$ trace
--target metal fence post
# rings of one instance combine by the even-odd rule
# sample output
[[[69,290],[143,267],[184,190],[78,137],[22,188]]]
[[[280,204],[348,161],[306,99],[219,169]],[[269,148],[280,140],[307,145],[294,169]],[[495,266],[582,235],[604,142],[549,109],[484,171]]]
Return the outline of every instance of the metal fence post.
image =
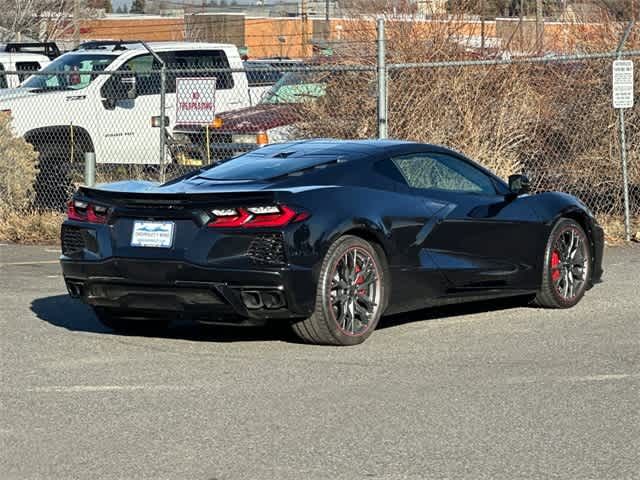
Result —
[[[385,32],[385,26],[383,17],[377,20],[377,57],[378,103],[378,139],[386,139],[388,136],[388,123],[387,100],[387,80],[386,57]]]
[[[95,186],[96,170],[96,156],[94,152],[86,152],[85,155],[84,181],[85,185],[89,187]]]
[[[630,203],[629,192],[629,183],[626,146],[625,116],[623,107],[618,109],[619,115],[619,132],[621,159],[622,166],[623,182],[624,212],[625,234],[625,239],[628,243],[631,239]],[[626,29],[616,51],[618,60],[622,58],[622,50],[629,36],[634,25],[634,20],[631,20]]]
[[[142,41],[140,42],[160,65],[160,120],[159,125],[160,129],[159,146],[159,158],[160,180],[162,184],[166,181],[165,159],[166,135],[166,119],[165,115],[166,97],[166,63],[157,53],[152,50],[146,42]]]
[[[166,179],[165,157],[166,127],[165,123],[166,119],[165,115],[166,97],[166,65],[163,63],[161,67],[160,78],[160,86],[161,90],[160,95],[160,154],[159,160],[160,168],[160,179],[161,183],[165,183]]]

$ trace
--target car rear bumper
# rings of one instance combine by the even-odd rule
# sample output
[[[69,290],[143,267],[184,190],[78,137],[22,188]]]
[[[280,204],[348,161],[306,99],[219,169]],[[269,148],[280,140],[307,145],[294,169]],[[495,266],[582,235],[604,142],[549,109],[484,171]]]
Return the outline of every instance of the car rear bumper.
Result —
[[[310,270],[292,267],[264,270],[246,270],[211,268],[180,261],[169,261],[123,258],[112,258],[100,261],[90,261],[76,260],[62,256],[61,263],[65,282],[70,295],[92,306],[167,313],[174,313],[198,320],[217,323],[243,323],[278,318],[296,318],[310,316],[315,302],[315,284]]]

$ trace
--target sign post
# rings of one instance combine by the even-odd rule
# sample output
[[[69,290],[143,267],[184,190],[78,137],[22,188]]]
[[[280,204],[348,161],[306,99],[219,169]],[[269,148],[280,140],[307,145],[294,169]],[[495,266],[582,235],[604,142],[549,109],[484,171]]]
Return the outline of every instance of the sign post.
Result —
[[[630,210],[628,170],[626,152],[626,142],[624,110],[628,108],[633,108],[634,104],[634,65],[632,60],[615,60],[613,63],[613,70],[612,92],[613,108],[618,109],[619,123],[620,146],[623,178],[625,222],[625,237],[626,241],[630,241],[631,236],[630,215]]]

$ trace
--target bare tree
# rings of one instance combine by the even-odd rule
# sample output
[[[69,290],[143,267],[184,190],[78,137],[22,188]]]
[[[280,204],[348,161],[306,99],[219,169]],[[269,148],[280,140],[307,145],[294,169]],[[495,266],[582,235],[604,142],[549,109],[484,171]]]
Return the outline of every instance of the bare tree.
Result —
[[[27,37],[43,41],[55,39],[64,34],[72,34],[78,21],[84,18],[93,18],[97,11],[86,3],[78,0],[0,0],[0,8],[2,12],[0,16],[0,40],[15,40],[21,37]],[[74,2],[78,3],[78,18],[73,18]]]

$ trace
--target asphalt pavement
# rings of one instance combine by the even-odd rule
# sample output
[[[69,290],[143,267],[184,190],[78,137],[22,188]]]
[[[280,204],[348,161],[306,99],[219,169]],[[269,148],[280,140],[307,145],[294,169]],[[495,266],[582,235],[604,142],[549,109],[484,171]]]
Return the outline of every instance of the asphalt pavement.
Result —
[[[384,319],[380,328],[363,346],[348,348],[316,347],[297,343],[285,328],[228,328],[178,324],[160,337],[121,336],[100,325],[87,307],[66,296],[55,248],[2,245],[0,251],[0,479],[394,479],[640,479],[640,250],[638,246],[606,249],[604,283],[591,290],[577,307],[564,311],[540,310],[505,301],[428,310]]]

